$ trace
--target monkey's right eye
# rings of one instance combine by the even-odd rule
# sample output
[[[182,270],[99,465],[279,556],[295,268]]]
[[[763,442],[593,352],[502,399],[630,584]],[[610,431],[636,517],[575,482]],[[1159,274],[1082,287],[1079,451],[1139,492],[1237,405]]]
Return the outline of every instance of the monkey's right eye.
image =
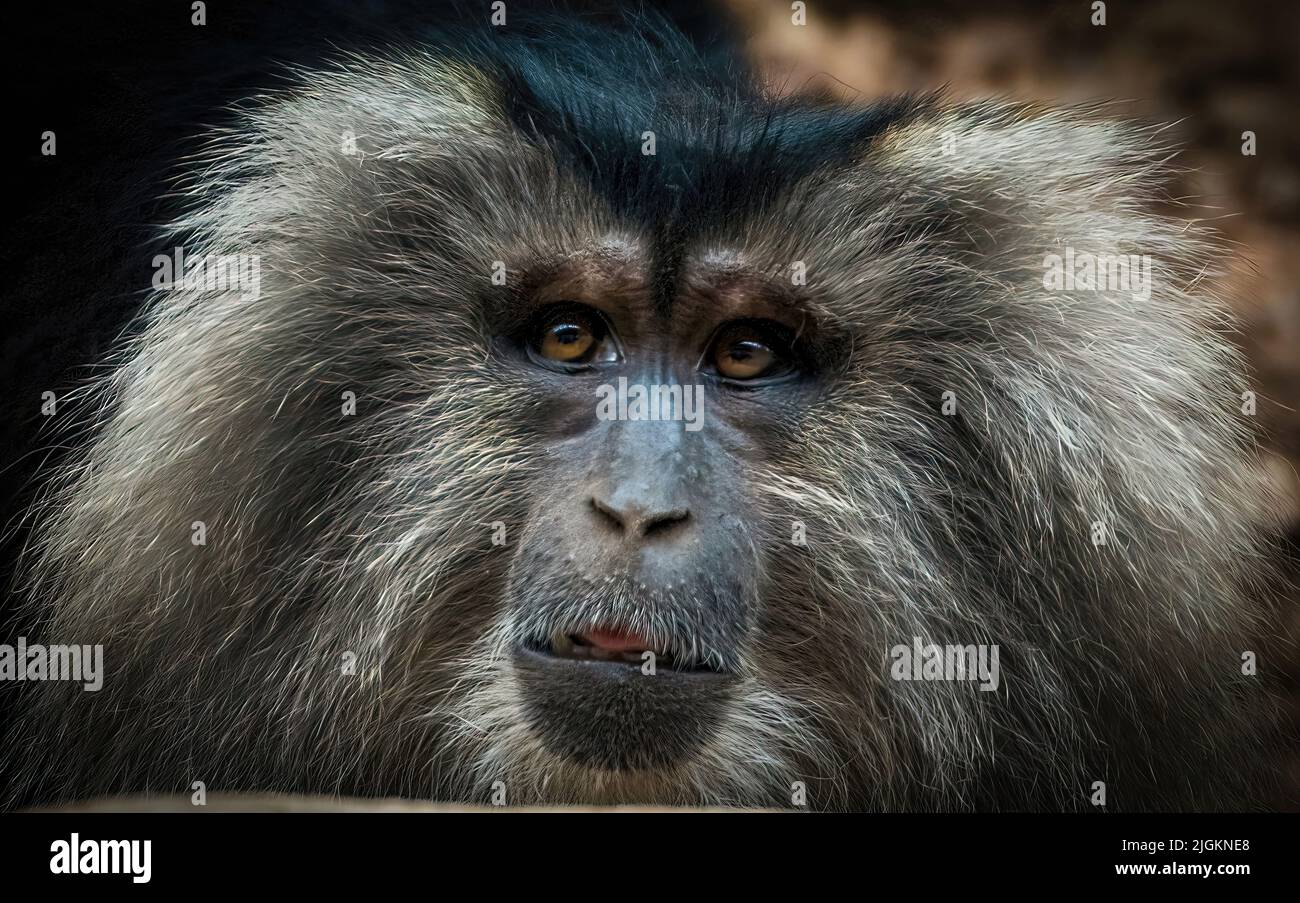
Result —
[[[617,360],[618,354],[603,318],[596,312],[578,305],[566,305],[561,309],[554,311],[544,317],[529,342],[529,348],[534,356],[563,365],[578,366]]]

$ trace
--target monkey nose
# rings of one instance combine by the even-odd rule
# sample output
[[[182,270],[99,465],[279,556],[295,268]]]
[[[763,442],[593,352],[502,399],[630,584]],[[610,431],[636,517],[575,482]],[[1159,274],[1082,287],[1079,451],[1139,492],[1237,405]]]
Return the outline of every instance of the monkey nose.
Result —
[[[590,499],[590,506],[604,521],[620,533],[635,538],[649,537],[660,532],[665,532],[689,519],[691,513],[684,508],[648,505],[630,501],[621,504],[592,495]]]

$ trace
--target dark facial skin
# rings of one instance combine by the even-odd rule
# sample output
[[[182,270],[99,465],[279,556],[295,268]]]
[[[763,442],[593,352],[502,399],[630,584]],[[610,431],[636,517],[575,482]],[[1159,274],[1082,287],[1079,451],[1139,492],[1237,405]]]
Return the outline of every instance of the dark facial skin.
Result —
[[[508,601],[532,640],[516,649],[514,660],[532,723],[552,751],[591,766],[639,769],[670,764],[707,740],[733,685],[744,674],[746,641],[760,611],[763,532],[744,486],[746,469],[789,424],[798,398],[812,389],[813,371],[800,329],[809,319],[796,305],[778,298],[778,288],[733,266],[702,264],[691,269],[667,309],[656,304],[640,255],[626,251],[572,264],[530,292],[536,311],[504,346],[519,379],[534,385],[541,405],[539,443],[551,458],[550,476],[512,567]],[[621,377],[631,386],[679,386],[704,398],[698,431],[681,420],[607,420],[597,417],[598,386],[618,384]],[[592,631],[622,640],[611,660],[597,660],[590,653]]]

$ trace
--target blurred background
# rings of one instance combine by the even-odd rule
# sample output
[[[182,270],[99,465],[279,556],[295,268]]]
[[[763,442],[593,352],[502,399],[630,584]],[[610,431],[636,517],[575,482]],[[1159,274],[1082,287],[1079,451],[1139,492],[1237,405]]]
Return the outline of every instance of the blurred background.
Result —
[[[723,0],[753,60],[780,89],[868,100],[902,92],[944,89],[957,100],[996,97],[1054,104],[1109,103],[1115,115],[1168,124],[1185,152],[1178,162],[1188,170],[1169,189],[1169,194],[1194,206],[1170,211],[1210,221],[1229,244],[1229,271],[1221,291],[1240,316],[1242,331],[1237,338],[1253,365],[1266,453],[1263,463],[1283,502],[1283,524],[1276,538],[1285,576],[1270,604],[1276,629],[1260,639],[1262,661],[1283,667],[1261,667],[1261,677],[1278,684],[1291,702],[1287,716],[1293,735],[1300,735],[1300,432],[1300,3],[1262,0],[1227,4],[1200,0],[1153,0],[1149,2],[1013,2],[810,0],[804,5],[805,25],[795,25],[793,4],[779,0]],[[1300,811],[1300,753],[1297,749],[1284,764],[1292,793],[1285,807]],[[1243,153],[1244,132],[1254,134],[1254,155]]]

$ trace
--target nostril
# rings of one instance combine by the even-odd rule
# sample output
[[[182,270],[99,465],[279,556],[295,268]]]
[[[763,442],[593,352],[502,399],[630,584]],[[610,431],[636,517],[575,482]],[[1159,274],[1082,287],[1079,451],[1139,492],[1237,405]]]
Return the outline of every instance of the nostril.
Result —
[[[590,506],[594,512],[596,512],[600,519],[604,520],[620,533],[625,530],[624,520],[619,513],[595,497],[590,497],[589,502]]]
[[[642,535],[648,538],[657,535],[667,533],[688,520],[690,516],[689,511],[682,509],[677,509],[656,516],[647,520],[642,530]]]
[[[607,524],[617,532],[637,538],[648,538],[668,533],[690,519],[690,512],[684,508],[648,510],[639,504],[630,504],[622,508],[616,506],[595,496],[590,496],[589,506],[599,519]]]

